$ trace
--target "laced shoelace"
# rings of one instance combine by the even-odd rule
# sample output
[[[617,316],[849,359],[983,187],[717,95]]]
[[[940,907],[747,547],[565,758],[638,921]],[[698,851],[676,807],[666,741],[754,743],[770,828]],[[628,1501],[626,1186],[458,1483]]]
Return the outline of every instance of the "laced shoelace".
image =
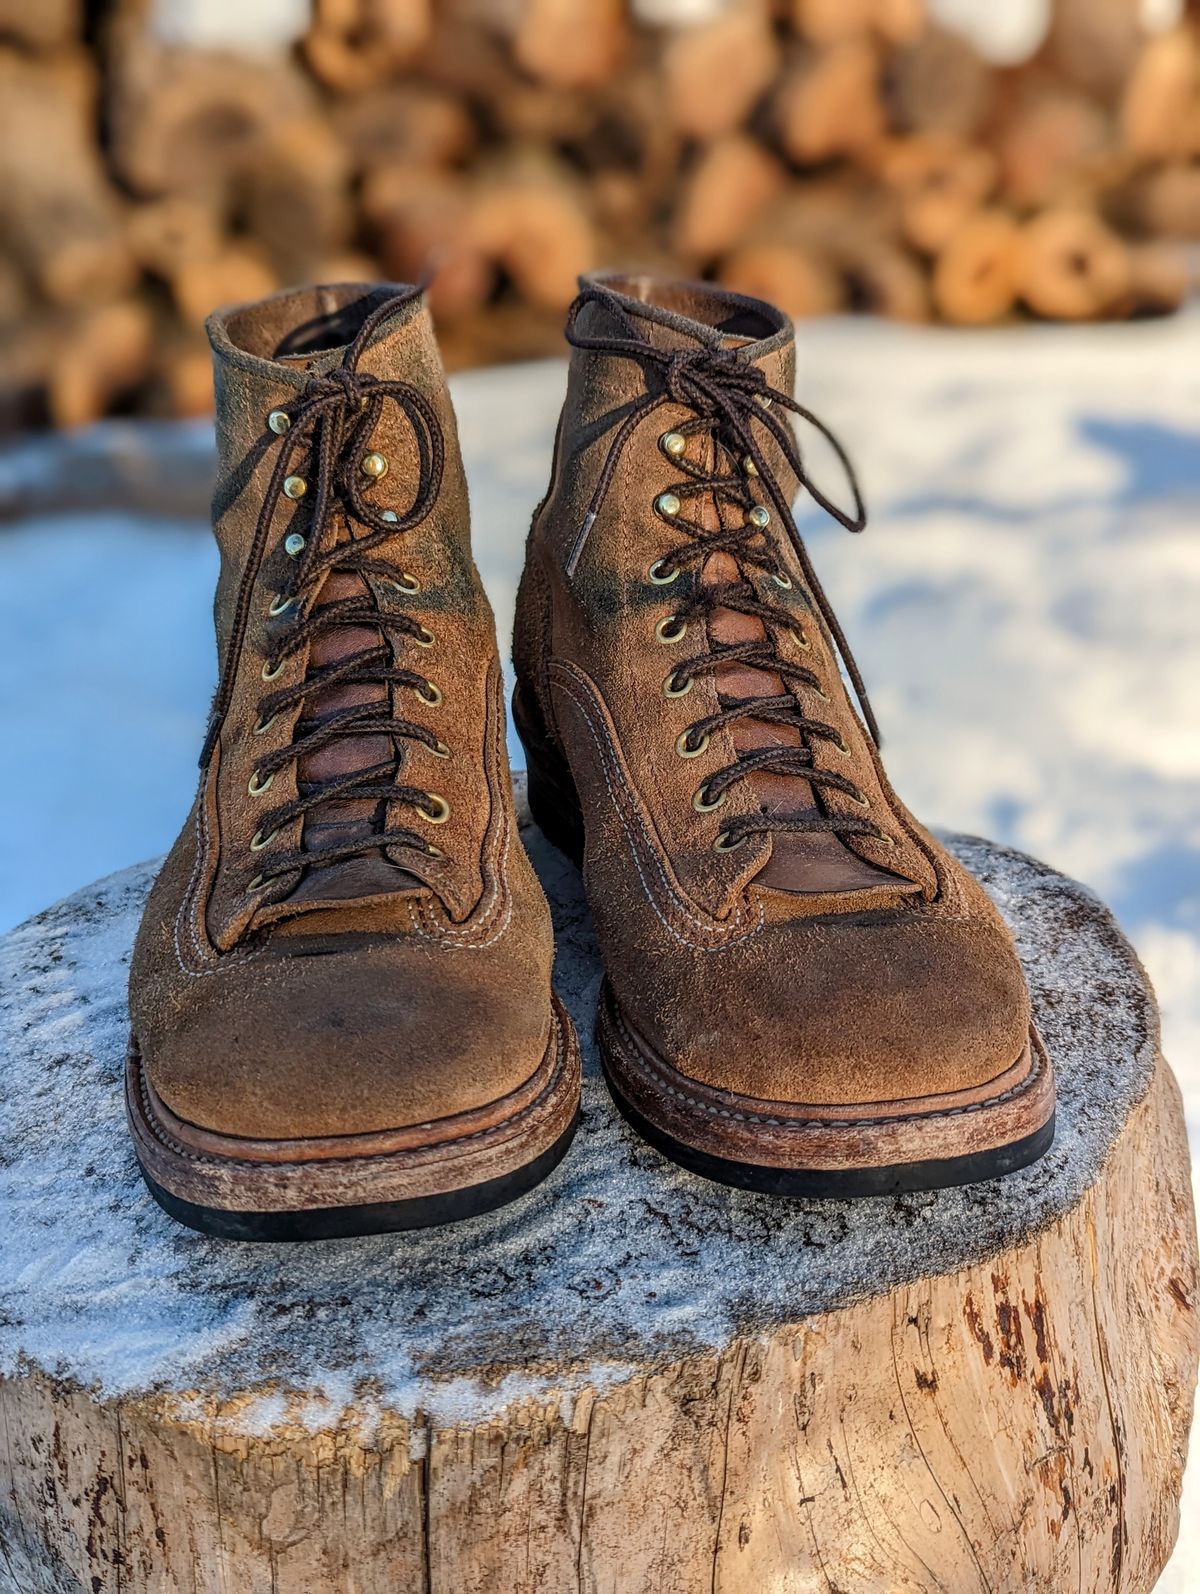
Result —
[[[853,467],[841,443],[815,414],[769,383],[760,369],[735,350],[717,346],[664,350],[638,335],[623,306],[601,287],[581,292],[568,313],[566,338],[573,347],[633,359],[648,374],[647,392],[632,405],[612,440],[584,518],[567,558],[567,576],[573,576],[625,448],[643,422],[667,403],[687,407],[695,417],[663,435],[683,440],[670,455],[684,474],[654,501],[660,517],[688,540],[649,565],[649,581],[666,587],[690,567],[700,570],[711,555],[724,551],[736,559],[742,580],[695,585],[691,596],[656,628],[661,642],[681,641],[690,624],[707,621],[718,609],[755,617],[763,623],[764,636],[731,643],[713,643],[674,666],[663,685],[668,696],[683,696],[698,678],[734,663],[776,675],[787,689],[783,693],[740,698],[719,691],[717,712],[691,723],[675,744],[681,757],[699,757],[715,731],[749,719],[793,727],[804,735],[804,745],[763,747],[739,752],[734,761],[706,778],[692,802],[701,814],[721,807],[731,786],[758,772],[801,777],[812,788],[840,792],[865,809],[870,803],[853,780],[815,764],[812,741],[830,742],[844,757],[851,753],[839,730],[806,709],[803,696],[829,700],[815,671],[791,662],[778,645],[785,633],[807,649],[809,642],[792,609],[757,594],[745,574],[757,571],[785,591],[793,586],[764,536],[771,512],[755,500],[752,483],[759,482],[789,536],[809,592],[849,677],[875,746],[880,745],[879,731],[860,672],[841,627],[814,570],[785,493],[771,467],[756,427],[771,436],[800,486],[849,532],[860,533],[866,525],[866,510]],[[754,835],[773,832],[855,834],[891,842],[867,817],[809,812],[745,814],[731,819],[714,842],[717,851],[732,851]],[[830,444],[850,484],[855,508],[847,515],[808,475],[791,428],[775,412],[790,412],[816,429]],[[686,500],[711,493],[724,522],[723,504],[743,513],[743,522],[712,532],[683,513]],[[630,325],[630,336],[587,334],[577,324],[584,307],[599,302]],[[707,470],[685,457],[688,438],[707,434],[713,445],[713,467]]]
[[[271,616],[292,615],[292,622],[276,636],[261,667],[264,683],[280,677],[288,661],[320,638],[350,626],[380,632],[380,641],[305,673],[301,680],[261,696],[254,734],[265,736],[279,716],[330,687],[352,684],[408,688],[430,707],[441,702],[441,690],[424,673],[396,666],[389,634],[428,647],[435,638],[412,613],[376,606],[368,594],[309,606],[324,576],[334,573],[376,578],[404,595],[420,590],[417,581],[372,551],[423,522],[438,497],[444,468],[445,441],[436,413],[424,395],[408,382],[359,372],[357,362],[377,327],[413,295],[407,292],[383,302],[363,323],[340,368],[309,378],[299,398],[271,414],[270,425],[280,436],[278,452],[252,539],[201,764],[206,765],[229,707],[258,574],[287,483],[308,482],[291,474],[300,448],[311,447],[314,503],[304,533],[290,532],[285,544],[295,560],[288,583],[271,601]],[[407,740],[421,743],[441,757],[450,752],[429,728],[395,713],[390,690],[388,696],[333,710],[309,721],[301,714],[287,743],[271,751],[265,745],[250,782],[251,796],[265,795],[279,770],[345,737],[383,737],[393,744],[390,758],[332,779],[298,784],[297,796],[264,812],[250,849],[264,852],[284,827],[330,801],[374,799],[381,807],[368,833],[310,850],[273,851],[249,888],[255,890],[298,870],[322,867],[391,848],[410,848],[438,858],[442,852],[412,828],[385,822],[389,809],[410,807],[432,824],[449,818],[449,807],[439,794],[398,782]],[[402,514],[377,508],[366,495],[372,479],[363,466],[371,457],[370,441],[387,402],[401,409],[416,439],[420,463],[418,486],[411,507]],[[361,529],[348,541],[336,542],[335,523],[339,512]]]

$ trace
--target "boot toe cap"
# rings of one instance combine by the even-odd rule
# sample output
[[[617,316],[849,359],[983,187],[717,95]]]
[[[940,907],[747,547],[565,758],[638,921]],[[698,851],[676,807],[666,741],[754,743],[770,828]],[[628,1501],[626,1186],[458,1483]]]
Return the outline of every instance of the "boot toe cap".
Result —
[[[487,1107],[526,1082],[544,1058],[552,1031],[549,980],[512,978],[491,977],[486,961],[411,950],[398,960],[393,950],[377,947],[317,956],[266,956],[214,977],[205,996],[170,1015],[155,1010],[147,1027],[134,1026],[147,1074],[155,1092],[177,1117],[214,1133],[253,1139],[286,1140],[371,1133],[422,1124]]]
[[[645,1033],[675,1067],[706,1085],[767,1102],[849,1106],[914,1100],[978,1090],[1014,1066],[1028,1043],[1030,1018],[1027,989],[1012,945],[1002,925],[975,921],[922,922],[916,915],[877,925],[820,926],[776,938],[740,960],[732,980],[701,979],[654,1015]]]

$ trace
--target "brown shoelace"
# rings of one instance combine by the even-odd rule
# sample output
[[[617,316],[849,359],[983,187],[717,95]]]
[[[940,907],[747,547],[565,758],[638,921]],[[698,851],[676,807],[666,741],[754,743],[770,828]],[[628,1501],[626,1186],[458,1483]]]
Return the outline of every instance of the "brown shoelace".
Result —
[[[275,718],[332,686],[356,683],[407,687],[430,706],[440,701],[440,689],[423,673],[395,666],[389,635],[427,643],[432,635],[411,612],[381,608],[366,595],[309,607],[323,577],[330,573],[375,577],[404,593],[417,589],[394,564],[372,555],[374,549],[423,522],[437,499],[444,467],[444,441],[438,418],[425,396],[408,382],[358,372],[357,363],[376,328],[412,296],[404,293],[381,304],[364,322],[338,369],[309,378],[299,399],[280,408],[288,418],[252,540],[201,764],[206,765],[228,709],[259,568],[267,549],[285,483],[301,446],[311,447],[313,487],[311,513],[303,530],[305,541],[285,589],[275,597],[272,613],[292,620],[277,636],[261,667],[264,682],[280,674],[286,662],[321,637],[345,627],[365,627],[382,633],[381,640],[260,698],[256,733],[265,735]],[[277,771],[338,740],[353,737],[386,737],[395,749],[390,759],[330,780],[300,784],[295,798],[265,811],[252,845],[263,854],[264,867],[254,882],[254,889],[295,871],[334,864],[372,852],[405,847],[438,857],[441,852],[413,829],[386,822],[389,809],[407,806],[434,815],[437,798],[425,789],[399,783],[406,740],[418,741],[443,756],[446,750],[433,731],[395,713],[389,697],[348,706],[307,721],[301,714],[287,743],[271,751],[266,745],[255,769],[256,791],[264,793]],[[362,465],[386,402],[398,406],[414,433],[421,464],[415,499],[404,514],[381,510],[368,499]],[[318,849],[266,850],[282,828],[331,800],[372,799],[380,805],[369,833]],[[339,512],[361,529],[348,542],[336,542],[334,526]]]
[[[704,585],[699,580],[671,618],[678,635],[694,620],[704,625],[716,610],[732,611],[762,620],[765,636],[731,644],[714,643],[680,662],[668,676],[667,690],[682,696],[696,678],[736,663],[777,675],[787,689],[783,694],[738,698],[719,692],[717,712],[693,723],[679,739],[681,752],[695,757],[716,730],[749,719],[792,726],[804,735],[805,746],[770,746],[738,753],[736,760],[707,778],[695,797],[701,812],[719,806],[731,786],[757,772],[798,776],[812,787],[841,792],[865,808],[866,799],[851,779],[815,766],[812,741],[825,741],[848,753],[840,732],[804,707],[804,697],[829,700],[815,671],[791,663],[779,650],[779,637],[788,633],[807,645],[794,611],[756,592],[747,575],[756,572],[786,591],[792,584],[751,513],[762,515],[751,486],[757,479],[786,530],[817,611],[838,651],[876,746],[881,740],[863,680],[839,623],[815,573],[786,496],[767,459],[756,426],[770,434],[799,483],[825,511],[852,533],[864,530],[867,515],[854,470],[843,447],[825,424],[788,394],[774,388],[740,350],[714,346],[663,350],[639,335],[632,315],[605,289],[592,286],[578,295],[567,318],[566,335],[572,346],[638,361],[647,377],[647,392],[631,406],[611,443],[582,524],[567,559],[567,574],[573,575],[625,447],[644,420],[669,402],[693,410],[694,418],[673,428],[683,438],[704,434],[712,439],[715,466],[709,471],[680,456],[676,462],[685,476],[666,491],[681,501],[709,492],[724,522],[723,505],[743,512],[743,523],[711,532],[679,511],[663,521],[689,539],[651,565],[652,579],[665,587],[687,568],[701,569],[711,554],[724,551],[736,558],[743,580]],[[866,817],[808,812],[747,814],[731,819],[717,838],[718,850],[733,850],[754,834],[775,832],[855,834],[887,839]],[[823,493],[806,472],[792,429],[774,411],[789,411],[814,427],[831,445],[850,483],[855,508],[849,515]],[[585,334],[577,326],[582,309],[595,300],[630,326],[630,336]]]

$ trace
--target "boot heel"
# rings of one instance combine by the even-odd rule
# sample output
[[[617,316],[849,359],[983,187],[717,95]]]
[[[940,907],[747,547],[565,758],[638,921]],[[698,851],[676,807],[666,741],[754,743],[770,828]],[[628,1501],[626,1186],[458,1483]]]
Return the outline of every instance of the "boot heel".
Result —
[[[513,722],[526,752],[529,808],[534,821],[549,841],[581,868],[584,854],[584,833],[581,807],[569,767],[561,754],[551,745],[539,717],[518,685],[514,691],[512,704]]]

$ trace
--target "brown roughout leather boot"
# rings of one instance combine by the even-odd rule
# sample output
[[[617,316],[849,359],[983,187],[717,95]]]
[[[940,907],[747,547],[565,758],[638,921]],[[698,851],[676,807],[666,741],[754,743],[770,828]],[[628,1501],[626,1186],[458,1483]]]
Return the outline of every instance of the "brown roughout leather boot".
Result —
[[[581,861],[607,975],[598,1027],[610,1088],[632,1125],[672,1158],[711,1178],[781,1195],[860,1195],[968,1182],[1034,1161],[1053,1139],[1054,1087],[1010,934],[981,888],[909,814],[887,784],[862,683],[790,513],[798,487],[855,532],[865,517],[837,510],[807,476],[792,433],[792,414],[830,435],[793,397],[794,341],[789,319],[768,304],[703,285],[603,275],[586,281],[567,322],[573,353],[549,493],[534,517],[516,614],[514,715],[529,756],[531,805],[542,830]],[[841,683],[839,655],[857,691],[861,720]]]
[[[491,613],[470,554],[467,496],[452,409],[428,313],[416,288],[352,285],[299,290],[212,317],[219,463],[213,519],[222,560],[215,607],[220,674],[195,806],[150,895],[132,960],[127,1108],[136,1151],[150,1189],[170,1214],[206,1232],[246,1239],[310,1238],[411,1227],[472,1215],[527,1191],[562,1157],[577,1121],[580,1064],[571,1025],[551,991],[552,931],[548,907],[518,837],[506,756],[503,686]]]

